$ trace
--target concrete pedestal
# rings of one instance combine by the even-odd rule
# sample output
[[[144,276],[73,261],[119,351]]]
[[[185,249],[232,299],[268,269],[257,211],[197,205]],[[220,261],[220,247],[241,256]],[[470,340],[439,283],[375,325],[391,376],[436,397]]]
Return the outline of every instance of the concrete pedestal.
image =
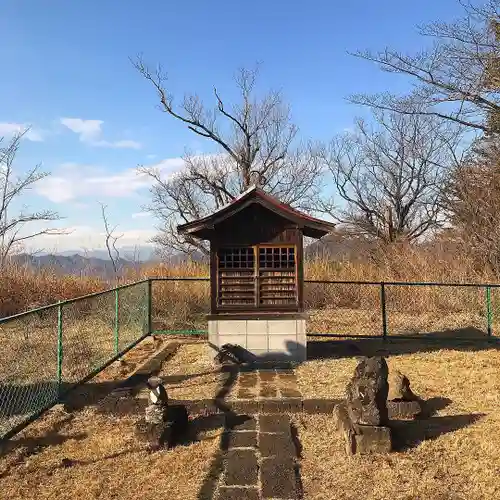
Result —
[[[306,317],[302,314],[285,314],[283,315],[246,317],[226,315],[211,315],[208,320],[209,332],[209,342],[220,348],[223,344],[235,344],[240,346],[248,352],[251,360],[258,361],[285,361],[300,362],[306,360]]]

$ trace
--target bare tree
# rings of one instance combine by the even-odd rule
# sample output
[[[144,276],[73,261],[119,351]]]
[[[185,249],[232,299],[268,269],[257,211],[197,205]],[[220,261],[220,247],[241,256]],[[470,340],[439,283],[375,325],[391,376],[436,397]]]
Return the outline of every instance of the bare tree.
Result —
[[[499,131],[500,99],[500,5],[499,0],[489,0],[482,8],[465,1],[460,1],[465,10],[465,17],[452,23],[438,22],[418,28],[421,35],[433,38],[434,42],[431,47],[413,55],[389,49],[376,53],[369,51],[358,51],[353,55],[377,63],[383,71],[409,76],[415,80],[416,85],[413,92],[407,96],[401,97],[388,93],[372,95],[360,94],[350,97],[352,102],[380,109],[395,111],[407,114],[417,113],[437,116],[483,132]]]
[[[117,242],[124,234],[116,235],[115,236],[115,232],[118,226],[110,227],[106,213],[107,205],[100,203],[101,207],[101,213],[104,227],[105,231],[105,243],[108,254],[112,264],[115,276],[116,277],[118,273],[118,265],[120,261],[120,255],[119,251],[116,247]]]
[[[444,221],[441,199],[441,192],[447,173],[452,166],[460,161],[458,150],[461,135],[459,128],[434,117],[415,115],[405,115],[375,111],[375,126],[371,127],[361,120],[357,121],[354,132],[335,138],[324,151],[323,157],[333,179],[333,183],[344,206],[341,210],[333,210],[333,216],[351,231],[377,238],[385,242],[393,242],[399,240],[413,241],[422,237],[428,232],[440,226]]]
[[[0,138],[0,267],[4,266],[10,254],[21,245],[34,238],[41,235],[65,234],[64,230],[47,228],[29,232],[23,231],[29,224],[49,222],[59,220],[60,216],[55,212],[48,210],[32,212],[25,207],[19,211],[14,211],[13,205],[28,191],[39,181],[50,174],[40,171],[40,164],[20,176],[15,176],[14,163],[22,139],[28,130],[17,134],[10,141],[5,141],[5,138]]]
[[[454,235],[463,246],[464,251],[473,258],[480,268],[489,267],[497,272],[500,271],[500,199],[498,195],[500,191],[500,141],[498,136],[482,140],[478,146],[457,166],[446,187],[446,204],[454,230]]]
[[[201,243],[177,234],[176,227],[179,223],[189,222],[225,205],[251,186],[255,184],[298,208],[312,211],[319,192],[320,167],[310,145],[296,146],[298,128],[291,122],[290,109],[284,102],[280,92],[272,91],[261,97],[256,97],[256,84],[257,70],[240,70],[235,79],[239,94],[239,101],[232,105],[225,101],[215,87],[213,91],[215,108],[207,108],[196,94],[186,96],[178,108],[166,87],[167,79],[161,68],[151,71],[139,57],[134,63],[137,69],[153,86],[160,100],[160,109],[185,125],[194,133],[213,142],[218,150],[217,154],[197,156],[185,154],[185,167],[182,171],[165,178],[160,170],[143,167],[139,170],[153,178],[152,203],[148,208],[161,222],[161,232],[154,240],[161,248],[184,252],[200,251],[206,254],[207,248]]]

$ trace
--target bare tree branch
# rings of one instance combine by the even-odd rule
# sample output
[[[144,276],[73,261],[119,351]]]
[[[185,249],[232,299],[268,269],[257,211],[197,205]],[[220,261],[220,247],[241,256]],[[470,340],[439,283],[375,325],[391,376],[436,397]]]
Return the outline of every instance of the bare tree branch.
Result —
[[[15,176],[14,163],[22,139],[29,129],[15,135],[3,146],[5,139],[0,137],[0,268],[4,265],[8,257],[18,245],[30,239],[43,235],[55,235],[66,234],[66,230],[47,228],[28,233],[23,232],[26,226],[35,223],[42,223],[60,220],[60,216],[55,212],[48,210],[30,212],[25,208],[15,215],[12,215],[12,205],[17,200],[38,181],[49,175],[48,173],[39,171],[40,165],[36,166],[21,176]]]
[[[329,170],[335,187],[345,206],[342,210],[334,210],[332,215],[351,230],[388,242],[400,240],[414,241],[444,224],[444,216],[441,203],[441,189],[447,174],[458,157],[457,151],[461,136],[460,128],[449,124],[445,124],[433,118],[419,115],[405,115],[376,111],[374,115],[376,127],[369,127],[361,120],[357,120],[355,132],[335,138],[323,152],[323,159]]]
[[[452,23],[436,22],[419,29],[421,35],[433,38],[434,44],[430,48],[413,55],[409,55],[389,49],[376,53],[369,51],[358,51],[352,55],[376,63],[383,71],[410,76],[416,81],[414,92],[402,98],[389,93],[383,93],[374,95],[358,94],[351,96],[351,102],[383,110],[409,114],[418,114],[434,116],[477,130],[490,133],[500,130],[497,118],[500,114],[500,5],[498,0],[491,0],[482,7],[475,6],[469,2],[461,2],[465,9],[465,17]]]
[[[271,91],[261,97],[255,97],[257,70],[240,69],[235,79],[240,98],[234,103],[226,102],[223,96],[214,87],[215,107],[209,110],[196,95],[187,95],[180,106],[174,107],[173,97],[167,91],[167,77],[161,70],[151,71],[140,57],[133,62],[136,68],[144,78],[152,84],[158,95],[162,110],[186,125],[191,130],[219,146],[216,154],[199,156],[186,154],[184,168],[179,172],[167,176],[156,168],[140,167],[139,172],[150,177],[153,182],[151,203],[147,208],[160,222],[159,228],[160,233],[153,241],[167,251],[207,254],[207,247],[202,243],[186,236],[177,234],[176,228],[179,223],[188,222],[206,215],[230,202],[241,193],[255,184],[298,208],[310,210],[317,207],[316,201],[320,190],[321,165],[314,153],[312,146],[296,144],[298,130],[291,120],[290,110],[279,92]]]
[[[100,203],[101,207],[101,213],[103,221],[105,232],[105,243],[109,258],[111,260],[115,276],[115,278],[118,274],[120,259],[120,254],[116,246],[117,241],[124,235],[122,234],[116,236],[115,232],[118,226],[110,227],[106,213],[107,205]]]

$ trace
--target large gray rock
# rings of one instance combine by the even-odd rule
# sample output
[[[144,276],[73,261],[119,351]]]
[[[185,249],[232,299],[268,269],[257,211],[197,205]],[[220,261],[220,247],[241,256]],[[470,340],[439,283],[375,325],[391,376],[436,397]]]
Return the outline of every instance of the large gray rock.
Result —
[[[347,411],[350,419],[353,424],[377,426],[385,426],[388,422],[388,417],[387,400],[389,387],[388,384],[388,367],[384,357],[367,357],[362,359],[356,368],[352,379],[349,383],[346,390],[346,399]]]

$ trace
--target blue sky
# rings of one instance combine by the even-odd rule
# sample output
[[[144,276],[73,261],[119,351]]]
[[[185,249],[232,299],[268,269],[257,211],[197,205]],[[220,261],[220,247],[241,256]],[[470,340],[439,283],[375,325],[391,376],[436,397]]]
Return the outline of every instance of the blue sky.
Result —
[[[154,91],[133,68],[128,58],[140,53],[152,64],[160,62],[168,72],[171,92],[180,100],[185,92],[196,92],[209,103],[214,84],[222,96],[233,97],[232,78],[236,68],[262,62],[259,82],[262,89],[280,88],[290,105],[302,137],[324,140],[352,125],[353,118],[364,111],[346,102],[346,97],[354,92],[405,91],[410,84],[404,78],[380,72],[375,66],[348,55],[347,51],[367,48],[382,49],[386,46],[412,52],[422,47],[423,41],[416,32],[415,25],[439,19],[451,20],[461,13],[457,0],[421,0],[415,3],[398,0],[369,0],[288,2],[255,0],[251,3],[224,0],[216,2],[197,0],[191,2],[112,0],[0,0],[0,17],[2,76],[0,83],[0,137],[30,123],[32,132],[23,142],[16,166],[20,171],[40,162],[53,176],[24,197],[23,203],[35,209],[43,207],[57,210],[65,219],[59,225],[72,228],[72,235],[36,241],[36,246],[58,251],[103,246],[99,201],[107,202],[110,220],[125,234],[122,245],[143,244],[154,232],[155,221],[141,213],[141,206],[148,202],[148,182],[135,174],[137,164],[152,165],[162,162],[167,170],[182,168],[179,158],[187,148],[202,153],[213,152],[212,146],[157,109]]]

